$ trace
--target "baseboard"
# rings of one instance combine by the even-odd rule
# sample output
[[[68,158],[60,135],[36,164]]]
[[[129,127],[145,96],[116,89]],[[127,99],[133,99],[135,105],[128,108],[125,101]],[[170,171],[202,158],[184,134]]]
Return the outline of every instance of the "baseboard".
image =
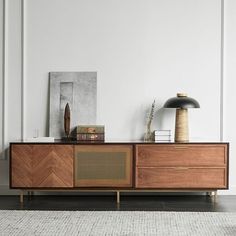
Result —
[[[106,192],[107,193],[100,191],[102,192],[95,192],[97,193],[89,192],[60,192],[62,191],[58,192],[39,192],[35,191],[35,194],[38,195],[114,195],[114,193]],[[181,191],[177,193],[154,193],[148,192],[128,193],[124,193],[122,194],[129,195],[154,195],[152,194],[159,195],[187,195],[202,194],[200,193],[196,193],[182,192],[181,194]],[[0,195],[17,195],[19,194],[19,190],[15,190],[9,189],[9,186],[7,185],[0,185]],[[218,195],[236,195],[236,186],[231,186],[229,190],[220,190],[218,191]]]
[[[9,186],[7,185],[0,185],[0,195],[18,195],[19,194],[19,190],[15,190],[9,189]]]
[[[236,186],[229,186],[231,187],[227,190],[220,190],[218,191],[218,195],[236,195]]]

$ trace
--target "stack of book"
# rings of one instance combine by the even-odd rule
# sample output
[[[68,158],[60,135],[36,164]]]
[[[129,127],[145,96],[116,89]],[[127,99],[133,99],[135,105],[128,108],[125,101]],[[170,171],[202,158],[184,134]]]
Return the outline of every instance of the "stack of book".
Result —
[[[77,127],[77,141],[104,141],[105,139],[105,127],[101,125],[80,125],[78,126]]]
[[[154,130],[153,134],[154,138],[154,141],[157,142],[170,142],[171,140],[171,130]]]

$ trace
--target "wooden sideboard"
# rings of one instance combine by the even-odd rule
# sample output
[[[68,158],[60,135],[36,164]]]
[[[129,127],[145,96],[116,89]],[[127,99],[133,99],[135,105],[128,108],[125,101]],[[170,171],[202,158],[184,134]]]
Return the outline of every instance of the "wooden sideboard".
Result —
[[[21,190],[20,198],[22,203],[24,190],[30,193],[34,191],[59,190],[68,191],[113,191],[117,193],[117,202],[119,202],[120,196],[120,192],[131,191],[163,191],[168,192],[177,191],[181,192],[186,191],[202,191],[216,195],[217,190],[222,189],[228,189],[229,149],[229,143],[157,143],[125,142],[115,143],[111,142],[99,143],[56,142],[52,143],[32,143],[16,142],[10,144],[10,188]]]

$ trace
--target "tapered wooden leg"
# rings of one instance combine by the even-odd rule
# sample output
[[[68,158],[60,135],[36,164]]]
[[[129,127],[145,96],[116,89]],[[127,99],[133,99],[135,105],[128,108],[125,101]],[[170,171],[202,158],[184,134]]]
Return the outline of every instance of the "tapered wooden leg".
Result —
[[[120,193],[121,192],[117,191],[117,203],[120,203]]]
[[[23,203],[24,201],[24,191],[22,189],[20,192],[20,203]]]

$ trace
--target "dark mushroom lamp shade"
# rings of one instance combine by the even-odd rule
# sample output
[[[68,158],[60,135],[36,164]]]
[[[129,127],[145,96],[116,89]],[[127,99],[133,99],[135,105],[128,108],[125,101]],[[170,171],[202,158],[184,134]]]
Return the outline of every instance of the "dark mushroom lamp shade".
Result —
[[[186,96],[188,95],[184,93],[178,93],[176,97],[171,98],[166,101],[164,105],[164,108],[175,108],[176,110],[175,130],[175,142],[187,142],[189,141],[188,128],[188,108],[200,108],[200,106],[198,102],[194,99]]]

